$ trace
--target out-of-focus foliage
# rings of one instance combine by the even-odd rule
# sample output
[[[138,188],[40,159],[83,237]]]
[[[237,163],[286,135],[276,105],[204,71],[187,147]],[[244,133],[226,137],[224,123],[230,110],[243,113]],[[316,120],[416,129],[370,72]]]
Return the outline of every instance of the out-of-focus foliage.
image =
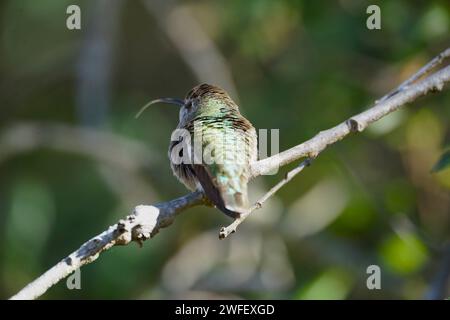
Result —
[[[450,152],[448,149],[447,151],[443,153],[437,163],[433,166],[432,170],[433,172],[437,172],[445,169],[450,166]]]
[[[0,299],[9,297],[91,237],[128,213],[134,205],[169,200],[187,191],[172,175],[166,155],[171,132],[179,120],[176,107],[154,105],[137,120],[133,116],[150,99],[166,96],[183,97],[191,87],[206,80],[227,79],[224,74],[210,75],[213,70],[225,70],[232,78],[216,84],[235,91],[234,97],[256,128],[280,128],[280,150],[291,147],[365,109],[450,44],[450,4],[447,0],[417,1],[309,1],[305,0],[195,1],[120,1],[4,0],[0,6]],[[216,238],[220,227],[230,222],[220,211],[204,207],[192,208],[178,217],[175,223],[139,249],[135,246],[112,249],[81,270],[82,290],[67,290],[64,281],[49,291],[43,298],[254,298],[333,299],[423,298],[430,289],[441,265],[444,247],[449,244],[450,220],[450,172],[446,147],[450,142],[450,92],[446,91],[424,98],[376,123],[361,135],[353,135],[326,150],[312,165],[249,218],[236,234],[223,242]],[[251,185],[251,199],[256,199],[281,178],[290,165],[277,175],[258,178]],[[77,3],[82,10],[82,30],[66,29],[67,5]],[[366,289],[366,268],[375,263],[382,270],[382,290]],[[366,29],[367,5],[376,3],[381,7],[382,30]]]

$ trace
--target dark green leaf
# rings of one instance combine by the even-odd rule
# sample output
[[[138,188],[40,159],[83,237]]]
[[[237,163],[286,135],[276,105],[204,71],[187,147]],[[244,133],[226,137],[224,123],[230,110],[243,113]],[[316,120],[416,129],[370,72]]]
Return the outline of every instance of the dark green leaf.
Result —
[[[441,171],[445,169],[450,166],[450,150],[448,150],[442,154],[439,160],[433,167],[431,171],[433,173]]]

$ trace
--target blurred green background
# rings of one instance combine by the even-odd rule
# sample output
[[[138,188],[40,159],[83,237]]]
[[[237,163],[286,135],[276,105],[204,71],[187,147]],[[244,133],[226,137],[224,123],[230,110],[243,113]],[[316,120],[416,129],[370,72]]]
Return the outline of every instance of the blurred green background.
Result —
[[[329,1],[163,1],[123,1],[9,0],[0,2],[0,298],[7,298],[93,236],[129,213],[134,206],[168,200],[187,192],[172,174],[166,157],[170,135],[178,120],[177,108],[161,105],[150,108],[136,121],[135,114],[148,100],[163,96],[183,97],[189,89],[201,82],[211,82],[227,89],[256,128],[280,128],[280,150],[289,148],[367,108],[450,44],[450,3],[446,1],[363,1],[351,0]],[[230,220],[213,208],[195,207],[181,214],[173,224],[143,246],[115,247],[81,270],[81,290],[68,290],[63,280],[42,298],[162,299],[167,298],[400,299],[442,298],[450,296],[448,283],[450,219],[450,169],[430,172],[450,143],[450,94],[448,90],[426,97],[376,123],[362,134],[351,136],[326,150],[314,163],[244,223],[236,234],[224,241],[218,241],[218,230]],[[275,176],[260,177],[251,183],[251,199],[256,199],[277,182],[290,165]],[[374,263],[382,268],[381,290],[366,289],[366,268]],[[81,9],[81,30],[66,29],[66,7],[77,3]],[[366,29],[367,5],[378,4],[381,9],[381,30]]]

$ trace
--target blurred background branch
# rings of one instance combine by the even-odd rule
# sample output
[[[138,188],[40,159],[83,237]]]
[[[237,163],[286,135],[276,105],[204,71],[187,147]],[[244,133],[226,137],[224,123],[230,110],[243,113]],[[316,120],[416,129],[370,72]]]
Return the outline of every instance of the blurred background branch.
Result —
[[[212,83],[218,85],[224,89],[233,97],[238,101],[238,94],[229,68],[225,59],[217,47],[200,25],[193,17],[189,8],[173,0],[142,0],[149,13],[153,15],[161,29],[165,32],[185,62],[190,68],[197,79],[199,83]]]
[[[450,245],[443,249],[439,258],[437,270],[432,278],[431,284],[429,289],[424,298],[431,300],[446,299],[450,298],[447,295],[447,290],[448,284],[450,280]]]
[[[108,132],[90,128],[75,127],[58,123],[30,122],[24,122],[22,123],[17,123],[2,130],[0,137],[0,163],[5,161],[21,153],[32,152],[40,148],[44,148],[53,149],[66,152],[75,152],[91,158],[101,163],[107,163],[117,168],[133,171],[147,167],[153,162],[162,160],[157,154],[151,152],[148,146],[138,141],[134,140]]]
[[[114,70],[114,57],[117,34],[120,26],[120,13],[123,0],[99,0],[90,3],[91,8],[88,12],[88,16],[83,18],[87,21],[76,68],[77,80],[77,89],[76,99],[77,113],[81,124],[88,126],[100,126],[104,125],[110,108],[112,84],[112,78]]]

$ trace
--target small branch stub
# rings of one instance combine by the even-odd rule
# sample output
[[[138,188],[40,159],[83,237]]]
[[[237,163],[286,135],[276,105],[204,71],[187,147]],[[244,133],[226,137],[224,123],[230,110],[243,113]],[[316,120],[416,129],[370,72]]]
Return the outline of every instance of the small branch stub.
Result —
[[[347,119],[347,124],[349,128],[350,131],[353,132],[357,133],[361,132],[365,129],[363,125],[359,122],[356,120],[352,118],[351,117],[348,121]]]

